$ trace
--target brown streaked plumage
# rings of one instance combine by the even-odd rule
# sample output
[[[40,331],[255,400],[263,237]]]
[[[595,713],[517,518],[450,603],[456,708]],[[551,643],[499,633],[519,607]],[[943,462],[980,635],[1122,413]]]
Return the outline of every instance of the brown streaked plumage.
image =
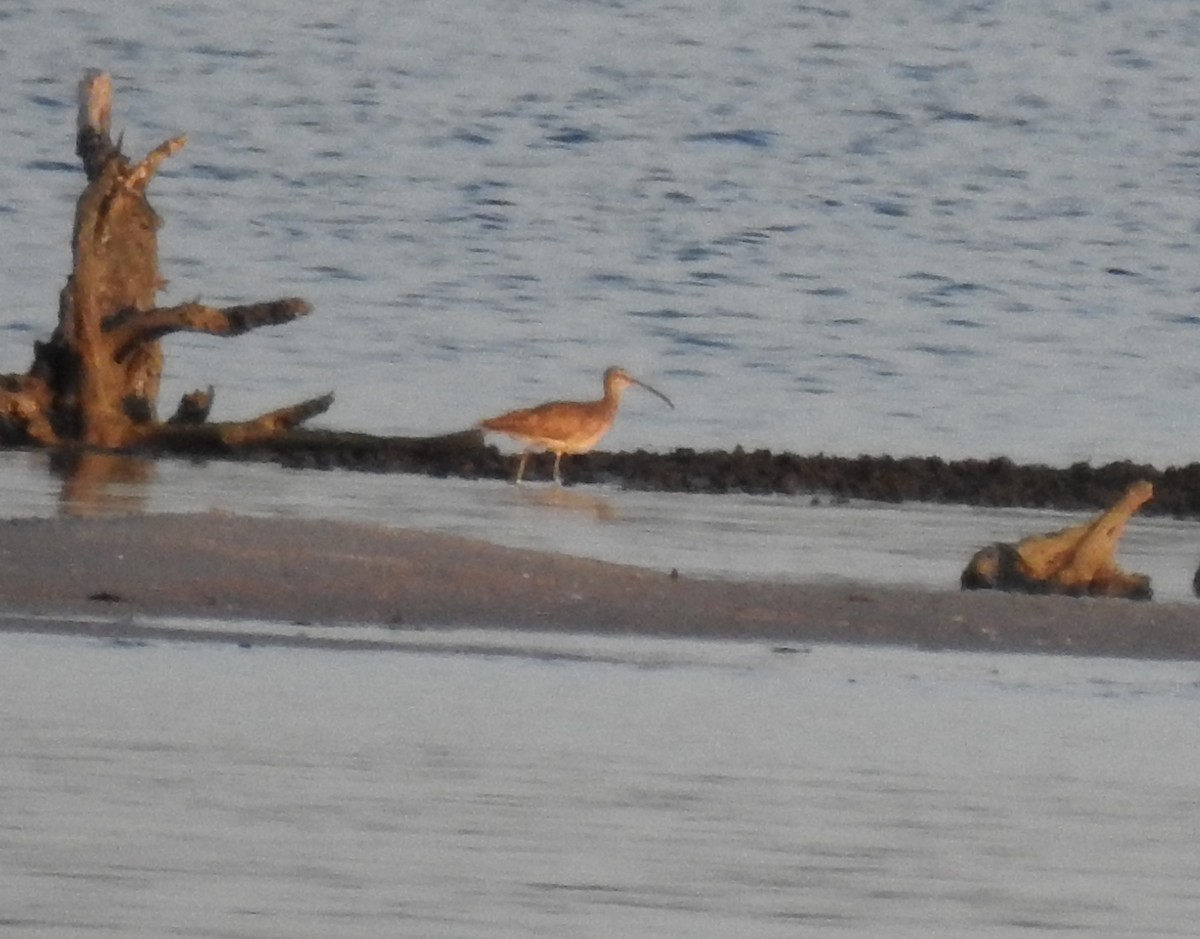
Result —
[[[530,453],[539,450],[555,452],[554,481],[561,485],[560,461],[563,455],[589,452],[609,430],[615,419],[623,391],[631,385],[638,385],[659,397],[674,409],[673,404],[666,395],[633,377],[615,365],[604,372],[604,397],[598,400],[582,402],[572,401],[553,401],[533,407],[515,410],[481,421],[478,426],[482,429],[505,434],[521,442],[524,446],[515,481],[520,482]]]

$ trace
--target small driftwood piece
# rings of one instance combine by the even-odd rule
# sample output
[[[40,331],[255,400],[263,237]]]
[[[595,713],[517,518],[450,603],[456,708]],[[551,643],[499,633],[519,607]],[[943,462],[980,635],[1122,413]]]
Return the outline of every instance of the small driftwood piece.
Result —
[[[208,424],[213,388],[186,394],[171,419],[159,421],[158,398],[163,362],[161,337],[183,330],[231,337],[262,326],[286,323],[311,312],[309,303],[297,297],[217,309],[195,302],[160,308],[155,299],[164,282],[159,273],[156,232],[161,223],[146,197],[146,189],[161,163],[183,147],[184,136],[165,141],[134,164],[111,138],[112,79],[92,70],[79,84],[76,147],[88,181],[77,203],[72,238],[73,266],[60,295],[58,325],[48,341],[35,344],[34,360],[28,374],[0,376],[0,445],[81,445],[102,449],[186,445],[189,434],[202,446],[221,445],[229,449],[260,442],[328,409],[333,395],[325,395],[246,421]]]
[[[1128,521],[1153,495],[1153,485],[1146,480],[1131,485],[1116,503],[1092,522],[1049,533],[1030,536],[1015,543],[997,543],[981,549],[970,560],[961,577],[962,589],[996,589],[1034,593],[1056,593],[1080,596],[1122,597],[1132,599],[1150,599],[1153,595],[1148,575],[1124,572],[1115,562],[1116,547]]]

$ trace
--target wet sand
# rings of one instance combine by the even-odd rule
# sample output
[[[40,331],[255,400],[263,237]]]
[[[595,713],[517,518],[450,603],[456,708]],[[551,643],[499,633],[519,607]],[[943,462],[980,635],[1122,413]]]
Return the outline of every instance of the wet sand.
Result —
[[[689,578],[674,573],[499,546],[458,537],[339,522],[256,518],[209,513],[96,519],[18,519],[0,523],[0,629],[135,637],[156,636],[233,640],[243,635],[238,624],[250,620],[326,625],[373,625],[399,629],[478,628],[768,641],[785,648],[809,642],[890,643],[933,649],[1009,651],[1200,660],[1200,605],[884,587],[868,583],[806,584]],[[189,631],[155,625],[166,616],[228,621],[228,631]],[[277,637],[269,641],[361,647],[372,643],[358,638],[340,641],[327,629],[319,641],[306,636]]]

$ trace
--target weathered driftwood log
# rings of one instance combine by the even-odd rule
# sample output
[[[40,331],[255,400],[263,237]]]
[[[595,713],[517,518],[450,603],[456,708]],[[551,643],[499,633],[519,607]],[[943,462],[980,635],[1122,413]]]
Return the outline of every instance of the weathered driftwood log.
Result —
[[[962,589],[996,589],[1027,592],[1151,599],[1152,593],[1150,579],[1147,575],[1124,572],[1114,560],[1118,542],[1130,517],[1153,496],[1153,485],[1146,481],[1133,483],[1115,504],[1094,521],[1055,532],[1030,536],[1016,543],[997,543],[981,549],[972,557],[961,576]]]
[[[183,136],[163,142],[138,163],[129,161],[110,135],[112,84],[108,75],[90,71],[79,85],[76,148],[88,181],[77,203],[72,239],[73,267],[60,296],[58,323],[48,342],[35,344],[34,361],[27,375],[0,376],[0,445],[77,443],[99,448],[124,448],[175,440],[189,433],[239,446],[286,430],[328,408],[333,398],[329,394],[247,421],[207,424],[213,388],[186,395],[171,420],[159,421],[157,408],[163,356],[160,339],[173,331],[192,331],[231,336],[265,325],[286,323],[311,311],[306,300],[291,298],[219,309],[195,302],[164,308],[156,306],[156,295],[164,284],[159,271],[156,233],[161,221],[146,198],[146,188],[160,164],[184,145]]]

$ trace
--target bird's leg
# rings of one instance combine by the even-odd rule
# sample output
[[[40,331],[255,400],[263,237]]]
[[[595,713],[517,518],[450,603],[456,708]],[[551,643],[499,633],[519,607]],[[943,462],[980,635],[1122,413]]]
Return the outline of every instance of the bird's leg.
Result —
[[[560,486],[562,485],[562,479],[560,469],[560,463],[562,455],[561,451],[556,452],[553,473],[553,477],[556,484]]]
[[[515,479],[515,484],[520,484],[522,480],[523,474],[529,454],[529,451],[523,451],[519,463],[517,473]]]

